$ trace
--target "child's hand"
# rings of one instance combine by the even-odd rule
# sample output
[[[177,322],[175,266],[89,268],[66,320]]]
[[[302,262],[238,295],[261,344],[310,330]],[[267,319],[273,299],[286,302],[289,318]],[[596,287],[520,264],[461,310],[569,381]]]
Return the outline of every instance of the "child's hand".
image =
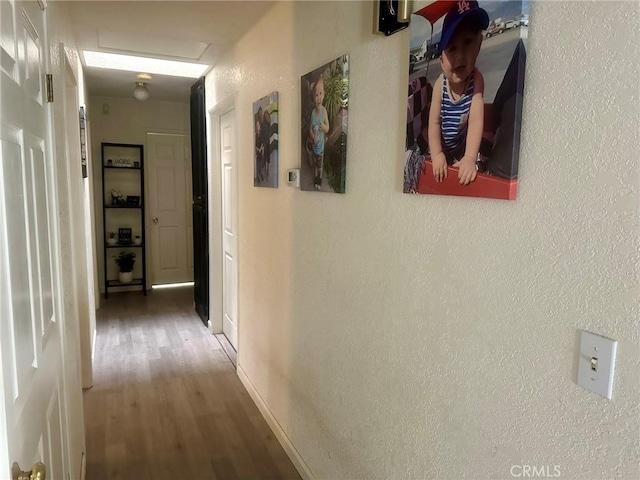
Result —
[[[432,157],[432,164],[433,174],[436,182],[441,182],[447,178],[447,165],[445,153],[441,152]]]
[[[467,185],[475,180],[477,174],[476,161],[474,157],[468,156],[464,156],[460,161],[455,164],[459,167],[458,177],[460,185]]]

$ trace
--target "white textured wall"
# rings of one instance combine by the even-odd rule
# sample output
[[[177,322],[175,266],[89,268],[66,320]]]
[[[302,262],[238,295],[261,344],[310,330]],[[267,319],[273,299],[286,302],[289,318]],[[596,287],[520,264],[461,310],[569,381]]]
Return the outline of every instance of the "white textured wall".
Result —
[[[150,100],[143,102],[133,99],[92,96],[89,100],[88,110],[91,132],[91,147],[93,170],[96,240],[96,248],[98,260],[98,278],[100,291],[104,293],[104,262],[103,251],[105,236],[103,232],[102,211],[102,189],[101,142],[140,144],[144,145],[146,154],[147,133],[190,134],[189,103],[156,101]],[[150,250],[147,244],[147,271],[150,271]],[[103,105],[108,105],[108,115],[103,112]],[[146,182],[144,191],[148,192]]]
[[[639,478],[640,359],[638,285],[639,180],[638,3],[626,2],[540,2],[531,6],[519,197],[515,202],[435,196],[412,196],[401,194],[406,103],[408,31],[387,38],[371,35],[372,3],[350,2],[284,2],[274,7],[207,78],[208,109],[236,92],[238,124],[239,184],[240,365],[316,478],[510,478],[511,465],[559,466],[562,478]],[[300,76],[344,53],[350,54],[350,100],[346,195],[322,194],[288,189],[282,172],[299,165]],[[280,189],[253,188],[251,102],[274,90],[280,91]],[[613,401],[605,400],[575,385],[577,329],[587,329],[620,341]]]

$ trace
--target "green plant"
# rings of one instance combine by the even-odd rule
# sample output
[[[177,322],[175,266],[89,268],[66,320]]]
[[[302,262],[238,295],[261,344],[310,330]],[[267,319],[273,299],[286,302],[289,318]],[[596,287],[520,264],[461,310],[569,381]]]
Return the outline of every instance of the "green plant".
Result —
[[[114,232],[108,232],[108,238],[110,238],[115,239],[116,233]]]
[[[329,145],[325,151],[324,170],[327,176],[328,182],[334,192],[345,193],[345,177],[346,159],[345,157],[347,145],[347,135],[343,132],[341,132],[338,140]]]
[[[348,107],[348,81],[345,77],[343,64],[340,60],[336,60],[330,67],[325,70],[324,75],[325,98],[324,103],[330,122],[333,122],[340,109]]]
[[[115,263],[119,266],[120,272],[124,273],[132,271],[135,263],[135,253],[131,252],[121,252],[115,259]]]

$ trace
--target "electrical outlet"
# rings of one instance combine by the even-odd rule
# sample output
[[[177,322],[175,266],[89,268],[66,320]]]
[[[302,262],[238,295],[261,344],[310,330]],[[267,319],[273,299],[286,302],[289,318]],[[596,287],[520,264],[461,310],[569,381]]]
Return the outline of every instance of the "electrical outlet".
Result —
[[[609,399],[612,399],[612,392],[614,373],[614,369],[617,345],[617,341],[595,334],[585,331],[581,332],[580,350],[578,362],[578,385],[584,388]]]

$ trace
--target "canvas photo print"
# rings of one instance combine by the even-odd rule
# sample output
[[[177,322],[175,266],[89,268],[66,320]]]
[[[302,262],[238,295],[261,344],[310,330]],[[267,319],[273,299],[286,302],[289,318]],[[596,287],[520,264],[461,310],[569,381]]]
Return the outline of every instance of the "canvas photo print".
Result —
[[[405,159],[403,189],[404,193],[455,195],[504,199],[516,199],[526,51],[529,22],[529,0],[490,1],[460,0],[438,0],[429,3],[411,15]]]
[[[348,56],[344,55],[312,71],[301,77],[301,163],[300,186],[301,190],[341,193],[345,193],[348,102]]]
[[[278,188],[278,93],[274,92],[253,103],[254,147],[254,186],[259,187],[265,187]]]

